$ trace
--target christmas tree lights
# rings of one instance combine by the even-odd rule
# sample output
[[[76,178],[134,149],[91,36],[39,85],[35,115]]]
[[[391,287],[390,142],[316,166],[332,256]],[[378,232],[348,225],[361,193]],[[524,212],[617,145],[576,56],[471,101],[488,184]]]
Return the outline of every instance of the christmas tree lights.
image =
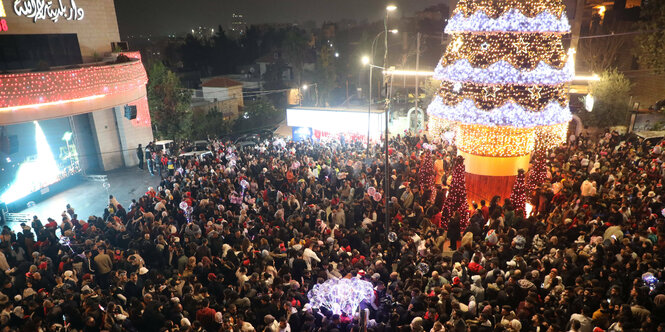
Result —
[[[499,61],[485,68],[476,68],[466,59],[461,59],[445,67],[440,63],[438,64],[433,77],[438,80],[450,80],[458,82],[470,82],[482,84],[515,84],[519,83],[534,84],[556,84],[565,83],[573,80],[574,76],[574,67],[572,61],[567,61],[565,65],[561,70],[541,62],[532,70],[520,71],[512,65],[505,61]]]
[[[441,97],[436,96],[428,108],[428,114],[435,118],[439,118],[451,122],[465,123],[489,126],[511,126],[521,128],[528,128],[540,126],[549,126],[552,122],[559,123],[566,123],[572,119],[568,105],[562,107],[558,102],[552,102],[545,106],[541,112],[533,112],[513,102],[509,102],[489,111],[483,110],[477,107],[474,101],[470,100],[464,100],[455,105],[445,105]]]
[[[435,72],[435,78],[442,81],[440,89],[427,110],[432,117],[450,121],[457,125],[456,142],[460,151],[472,155],[490,157],[526,157],[537,145],[554,146],[563,142],[566,136],[562,132],[572,117],[569,108],[569,98],[566,85],[574,76],[574,66],[563,46],[562,35],[570,32],[570,25],[565,15],[562,0],[460,0],[445,31],[453,36]]]
[[[486,12],[482,11],[478,11],[467,17],[463,13],[458,12],[449,20],[445,30],[446,33],[451,33],[467,31],[470,32],[499,32],[503,31],[518,32],[538,32],[565,33],[571,29],[569,22],[566,16],[558,16],[546,10],[531,18],[526,16],[516,9],[510,9],[501,16],[495,19],[488,16]]]
[[[464,159],[461,155],[455,158],[451,184],[449,188],[448,195],[444,203],[442,214],[442,224],[445,229],[447,229],[448,221],[458,212],[460,219],[460,227],[463,232],[468,225],[468,218],[469,206],[467,202],[466,176],[464,163]]]
[[[516,211],[520,211],[524,212],[526,207],[526,201],[527,187],[525,181],[525,171],[521,168],[518,172],[517,178],[513,186],[510,198],[511,201],[515,210]]]
[[[422,159],[418,174],[419,184],[420,188],[424,190],[424,191],[433,190],[435,179],[435,172],[431,154],[429,151],[425,151],[422,156]]]
[[[488,17],[497,18],[512,10],[516,10],[528,17],[534,17],[545,11],[548,11],[556,16],[562,16],[565,8],[561,0],[472,0],[460,0],[452,14],[461,13],[466,17],[468,17],[479,11],[483,11]]]
[[[545,154],[543,150],[536,150],[532,161],[532,165],[528,173],[526,189],[531,194],[533,194],[533,191],[538,189],[546,180],[547,172],[547,168]],[[532,201],[535,196],[531,195]]]

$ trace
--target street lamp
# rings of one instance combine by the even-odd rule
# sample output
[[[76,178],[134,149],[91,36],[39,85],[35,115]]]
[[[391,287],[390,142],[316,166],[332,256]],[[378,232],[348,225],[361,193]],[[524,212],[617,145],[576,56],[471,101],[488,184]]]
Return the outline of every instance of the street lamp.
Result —
[[[369,97],[368,120],[368,129],[367,146],[367,150],[369,153],[370,141],[370,136],[369,138],[370,131],[369,122],[371,110],[372,98],[372,89],[373,91],[372,82],[372,68],[380,68],[385,70],[385,55],[384,58],[384,67],[375,66],[373,65],[375,46],[376,42],[381,35],[385,34],[387,38],[387,33],[389,32],[396,35],[399,31],[398,29],[393,29],[389,30],[385,29],[385,30],[378,33],[373,40],[371,47],[370,57],[364,56],[363,55],[362,62],[365,65],[370,65],[369,86]]]
[[[308,90],[310,86],[314,86],[316,99],[316,104],[314,105],[318,107],[318,83],[312,83],[310,84],[303,84],[301,88],[302,91],[308,91]]]
[[[393,4],[389,4],[386,8],[386,11],[391,12],[396,10],[397,8],[397,6]]]

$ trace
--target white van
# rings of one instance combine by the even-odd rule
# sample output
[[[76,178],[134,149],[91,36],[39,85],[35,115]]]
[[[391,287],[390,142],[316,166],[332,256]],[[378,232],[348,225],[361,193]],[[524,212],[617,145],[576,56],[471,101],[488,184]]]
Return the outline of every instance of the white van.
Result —
[[[172,140],[161,140],[154,143],[156,152],[157,151],[163,151],[165,154],[170,155],[173,150],[174,145],[174,141]]]

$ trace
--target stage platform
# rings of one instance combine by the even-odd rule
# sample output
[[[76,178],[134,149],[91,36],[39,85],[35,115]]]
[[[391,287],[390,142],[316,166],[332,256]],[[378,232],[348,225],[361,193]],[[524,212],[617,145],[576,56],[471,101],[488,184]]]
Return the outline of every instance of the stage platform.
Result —
[[[146,170],[142,170],[137,167],[132,168],[125,168],[99,174],[102,177],[85,176],[73,186],[38,202],[33,206],[17,211],[18,215],[37,215],[45,224],[47,218],[51,217],[60,224],[62,212],[66,210],[66,205],[71,204],[80,219],[86,219],[91,215],[102,216],[108,201],[109,194],[114,196],[125,208],[129,207],[131,200],[139,198],[151,186],[157,189],[161,178],[157,175],[153,176]],[[17,232],[21,231],[20,221],[7,223],[11,229]],[[108,191],[104,185],[105,181],[109,184]],[[103,180],[105,175],[107,181]]]

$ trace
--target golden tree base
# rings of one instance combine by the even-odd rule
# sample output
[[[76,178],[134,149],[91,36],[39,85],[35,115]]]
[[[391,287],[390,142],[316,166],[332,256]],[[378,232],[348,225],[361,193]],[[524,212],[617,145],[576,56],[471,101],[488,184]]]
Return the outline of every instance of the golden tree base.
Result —
[[[465,158],[467,195],[469,203],[475,202],[479,204],[481,200],[485,200],[488,204],[494,196],[500,196],[502,205],[505,198],[509,198],[519,169],[529,170],[530,155],[515,157],[489,157],[473,155],[462,151],[457,152]]]

